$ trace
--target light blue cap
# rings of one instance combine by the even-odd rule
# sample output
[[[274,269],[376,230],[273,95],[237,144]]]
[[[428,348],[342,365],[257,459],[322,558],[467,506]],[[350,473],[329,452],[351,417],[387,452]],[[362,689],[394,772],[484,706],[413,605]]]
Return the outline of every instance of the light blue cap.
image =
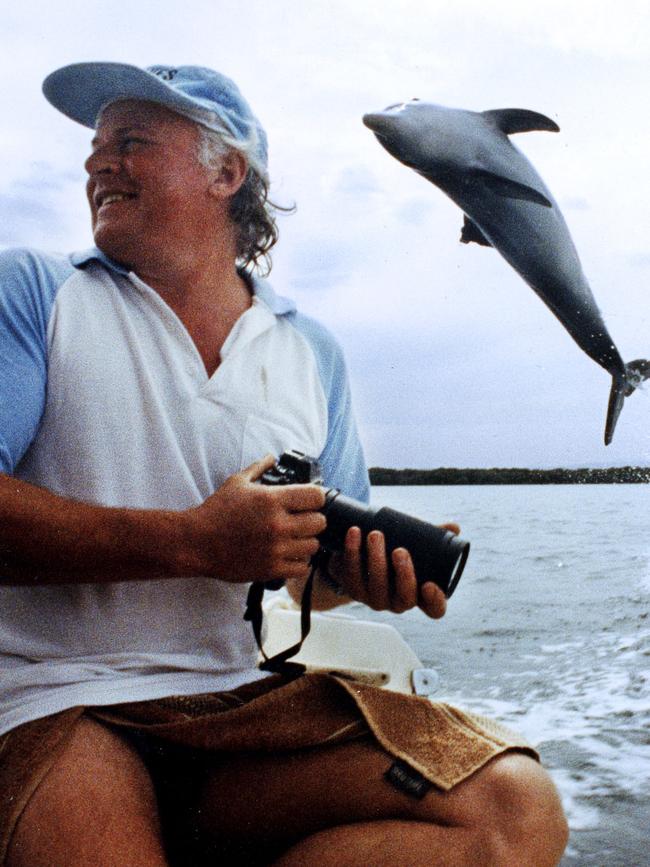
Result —
[[[224,127],[237,141],[250,145],[259,167],[266,172],[268,160],[267,137],[262,127],[234,82],[219,72],[200,66],[153,66],[143,69],[132,65],[108,62],[93,62],[67,65],[53,72],[43,82],[43,93],[50,103],[64,114],[87,127],[95,128],[101,110],[111,102],[124,99],[135,99],[155,102],[181,114],[189,114],[204,126],[222,132]]]

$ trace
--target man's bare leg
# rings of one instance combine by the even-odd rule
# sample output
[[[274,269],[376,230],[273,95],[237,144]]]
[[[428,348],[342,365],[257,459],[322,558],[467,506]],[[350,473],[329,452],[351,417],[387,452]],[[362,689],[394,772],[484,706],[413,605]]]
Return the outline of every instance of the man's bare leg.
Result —
[[[33,795],[19,821],[9,848],[7,867],[131,867],[166,867],[167,862],[162,846],[155,794],[146,768],[135,750],[112,731],[95,721],[82,719],[77,725],[67,745]]]
[[[522,754],[510,753],[495,759],[463,783],[446,793],[433,789],[420,801],[395,789],[382,776],[391,761],[384,752],[369,742],[355,742],[331,748],[271,757],[258,754],[235,758],[219,765],[203,793],[199,814],[201,827],[216,838],[228,840],[233,853],[267,852],[277,867],[393,867],[418,867],[422,865],[514,867],[549,867],[558,863],[567,841],[567,828],[557,792],[548,775],[537,763]]]

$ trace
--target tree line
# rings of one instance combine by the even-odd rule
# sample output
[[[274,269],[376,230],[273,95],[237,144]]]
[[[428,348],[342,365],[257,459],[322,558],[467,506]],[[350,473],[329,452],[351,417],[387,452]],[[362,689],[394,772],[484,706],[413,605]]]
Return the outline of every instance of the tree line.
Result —
[[[494,468],[483,469],[469,468],[401,469],[374,467],[369,470],[371,485],[475,485],[498,484],[508,485],[521,484],[611,484],[650,483],[650,467],[623,466],[625,467],[568,469],[562,468],[550,469]]]

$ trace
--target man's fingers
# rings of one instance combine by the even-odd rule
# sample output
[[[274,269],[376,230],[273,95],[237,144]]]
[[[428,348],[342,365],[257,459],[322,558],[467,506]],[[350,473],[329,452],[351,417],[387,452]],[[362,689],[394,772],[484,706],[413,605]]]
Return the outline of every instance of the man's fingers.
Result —
[[[336,568],[337,577],[341,575],[341,583],[349,596],[377,610],[391,610],[397,614],[418,606],[430,617],[438,619],[445,614],[447,602],[444,594],[432,581],[419,585],[410,553],[404,548],[397,548],[387,553],[385,538],[380,531],[372,531],[364,542],[359,527],[353,527],[348,530],[343,553],[334,556],[330,564]]]
[[[365,577],[362,570],[361,555],[362,535],[359,527],[352,527],[347,530],[343,555],[343,571],[346,577],[345,588],[352,597],[360,601],[364,600],[366,595],[366,586]]]
[[[287,573],[287,577],[296,569],[303,570],[305,577],[312,558],[320,548],[317,539],[310,539],[301,539],[293,540],[282,547],[282,550],[278,552],[277,557],[283,571]]]
[[[293,514],[289,516],[290,535],[295,538],[315,537],[323,533],[326,528],[327,523],[324,515],[319,512],[306,511]]]
[[[367,536],[367,557],[368,573],[367,588],[369,600],[368,605],[377,610],[384,610],[390,607],[390,596],[385,539],[383,533],[374,530]]]
[[[391,559],[394,568],[395,582],[394,593],[392,603],[392,610],[401,613],[417,605],[418,595],[418,589],[417,580],[411,557],[408,551],[403,548],[397,548],[392,552]]]
[[[290,512],[315,511],[322,509],[325,503],[325,492],[323,488],[313,484],[293,484],[275,488],[280,503]]]
[[[268,486],[267,491],[271,493],[277,504],[288,512],[317,512],[322,509],[325,503],[325,490],[319,486],[314,484],[290,484],[286,485]],[[253,483],[259,481],[263,474],[277,463],[273,454],[269,454],[254,462],[238,473],[237,477],[245,483]],[[324,528],[324,523],[316,532],[320,533]]]
[[[251,464],[239,472],[239,476],[245,481],[252,482],[259,480],[264,473],[276,463],[276,458],[271,454],[267,454],[267,455]]]
[[[420,607],[430,618],[439,619],[446,613],[447,601],[441,589],[432,582],[427,582],[420,587]]]

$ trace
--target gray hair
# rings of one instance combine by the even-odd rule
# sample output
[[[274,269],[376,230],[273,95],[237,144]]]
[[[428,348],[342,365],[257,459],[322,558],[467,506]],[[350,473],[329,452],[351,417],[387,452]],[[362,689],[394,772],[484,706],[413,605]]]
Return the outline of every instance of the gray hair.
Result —
[[[219,165],[226,154],[231,150],[237,150],[246,158],[248,165],[246,179],[231,201],[230,216],[237,229],[237,259],[239,267],[250,272],[258,268],[264,277],[270,272],[272,265],[270,251],[279,238],[275,215],[276,211],[292,212],[294,208],[283,208],[273,203],[269,198],[269,179],[265,168],[260,165],[256,155],[258,147],[255,130],[251,130],[251,136],[246,142],[235,138],[212,112],[188,111],[186,116],[195,122],[199,131],[198,156],[202,165],[211,168]]]

